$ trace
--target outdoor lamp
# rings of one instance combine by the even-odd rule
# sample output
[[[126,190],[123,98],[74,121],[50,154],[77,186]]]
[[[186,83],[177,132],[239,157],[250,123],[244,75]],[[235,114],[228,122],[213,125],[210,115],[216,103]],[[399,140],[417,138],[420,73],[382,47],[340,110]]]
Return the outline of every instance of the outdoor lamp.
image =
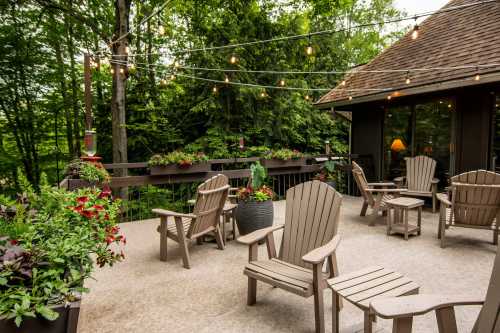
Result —
[[[397,138],[396,140],[395,138],[391,145],[391,150],[398,153],[402,151],[406,150],[406,147],[401,139]]]

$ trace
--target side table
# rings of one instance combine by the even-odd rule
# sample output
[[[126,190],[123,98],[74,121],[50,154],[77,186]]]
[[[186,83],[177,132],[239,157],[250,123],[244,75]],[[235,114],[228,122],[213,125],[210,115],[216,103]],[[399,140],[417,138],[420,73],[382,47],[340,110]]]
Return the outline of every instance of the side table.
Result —
[[[387,213],[387,235],[391,235],[393,233],[399,233],[404,235],[405,240],[408,240],[409,234],[415,233],[420,236],[421,232],[421,223],[422,207],[425,205],[423,200],[407,197],[399,197],[386,202],[388,208]],[[417,225],[409,224],[409,211],[412,209],[417,209],[418,211]]]

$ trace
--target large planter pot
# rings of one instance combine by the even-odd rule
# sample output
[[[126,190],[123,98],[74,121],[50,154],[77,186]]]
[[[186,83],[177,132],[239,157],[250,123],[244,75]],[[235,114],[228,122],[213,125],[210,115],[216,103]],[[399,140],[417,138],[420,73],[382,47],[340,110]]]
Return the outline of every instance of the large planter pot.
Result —
[[[150,166],[150,175],[164,175],[181,174],[200,173],[204,173],[210,171],[210,164],[205,162],[203,163],[195,163],[188,167],[181,167],[176,164],[161,166]]]
[[[250,201],[246,202],[239,202],[238,206],[236,210],[236,220],[238,227],[240,235],[244,235],[260,229],[272,226],[274,214],[273,213],[273,203],[271,199],[267,201],[261,202]]]
[[[306,158],[292,159],[288,160],[274,159],[265,159],[265,158],[261,160],[261,164],[265,167],[269,169],[276,168],[300,167],[306,164]]]
[[[56,320],[52,321],[42,318],[28,318],[24,319],[20,327],[17,327],[13,319],[8,320],[0,318],[0,332],[5,333],[72,333],[76,333],[80,308],[80,301],[73,302],[67,307],[63,305],[53,307],[53,310],[59,313],[59,317]]]
[[[334,181],[326,181],[328,182],[324,182],[327,184],[335,189],[336,189],[336,182]]]

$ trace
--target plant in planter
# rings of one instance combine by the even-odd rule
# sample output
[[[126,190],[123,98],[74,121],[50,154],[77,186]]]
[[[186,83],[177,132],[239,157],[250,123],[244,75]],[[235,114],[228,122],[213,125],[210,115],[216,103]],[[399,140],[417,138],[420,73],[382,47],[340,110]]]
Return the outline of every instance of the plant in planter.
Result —
[[[322,165],[322,166],[319,173],[315,175],[315,179],[326,183],[334,188],[336,188],[336,184],[337,176],[335,171],[336,169],[337,162],[329,160]]]
[[[292,150],[285,148],[277,150],[272,150],[265,154],[262,162],[265,167],[270,168],[295,167],[303,165],[304,159],[304,155],[300,151],[296,150]]]
[[[76,332],[80,294],[87,291],[83,286],[85,279],[90,277],[94,269],[94,262],[100,267],[111,265],[125,258],[120,248],[127,241],[119,232],[117,221],[120,203],[112,199],[110,191],[88,188],[73,192],[42,186],[40,194],[30,193],[28,203],[16,203],[15,214],[0,215],[0,332],[34,332],[41,333]]]
[[[208,159],[206,155],[202,152],[194,153],[193,154],[180,151],[176,151],[166,154],[156,154],[151,157],[148,163],[152,175],[162,175],[183,172],[188,173],[205,172],[209,171],[209,164],[205,163]]]
[[[246,188],[242,188],[237,192],[238,202],[238,206],[236,212],[236,220],[240,234],[243,235],[247,234],[259,229],[271,226],[273,223],[273,206],[272,199],[274,195],[273,190],[265,185],[266,176],[266,169],[258,162],[257,162],[251,166],[251,183]]]
[[[66,168],[66,175],[74,179],[80,179],[88,182],[93,185],[105,183],[108,183],[110,179],[110,175],[100,162],[91,162],[79,160],[73,160]]]

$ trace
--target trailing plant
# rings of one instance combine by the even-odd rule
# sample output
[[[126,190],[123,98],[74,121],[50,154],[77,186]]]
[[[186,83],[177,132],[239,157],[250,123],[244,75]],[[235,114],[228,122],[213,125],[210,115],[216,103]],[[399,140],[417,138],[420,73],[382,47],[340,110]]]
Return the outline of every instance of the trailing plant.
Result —
[[[245,188],[240,188],[237,194],[238,199],[245,201],[251,201],[262,202],[270,200],[274,197],[274,193],[271,188],[265,185],[265,181],[267,177],[266,169],[258,162],[251,165],[251,185]]]
[[[102,164],[97,162],[95,163],[86,161],[78,160],[73,160],[66,168],[66,175],[85,180],[91,183],[105,183],[109,182],[110,178],[109,174]]]
[[[285,161],[289,160],[293,160],[301,158],[304,156],[300,151],[296,150],[292,150],[285,148],[281,149],[271,151],[267,154],[265,156],[266,159],[277,159]]]
[[[51,308],[55,305],[63,305],[78,299],[80,294],[87,291],[83,286],[84,280],[90,277],[94,269],[94,260],[98,267],[111,266],[125,257],[120,247],[126,243],[124,236],[120,235],[117,223],[120,203],[112,198],[110,190],[82,189],[73,193],[43,185],[40,194],[33,196],[29,202],[17,203],[15,214],[9,215],[0,215],[0,317],[14,320],[18,327],[27,317],[41,317],[51,320],[57,319],[58,313]]]
[[[149,166],[163,166],[175,164],[182,168],[186,168],[190,167],[193,163],[207,161],[208,159],[206,155],[202,152],[192,153],[188,153],[180,151],[174,151],[167,154],[159,154],[153,155],[150,159],[148,163]]]

